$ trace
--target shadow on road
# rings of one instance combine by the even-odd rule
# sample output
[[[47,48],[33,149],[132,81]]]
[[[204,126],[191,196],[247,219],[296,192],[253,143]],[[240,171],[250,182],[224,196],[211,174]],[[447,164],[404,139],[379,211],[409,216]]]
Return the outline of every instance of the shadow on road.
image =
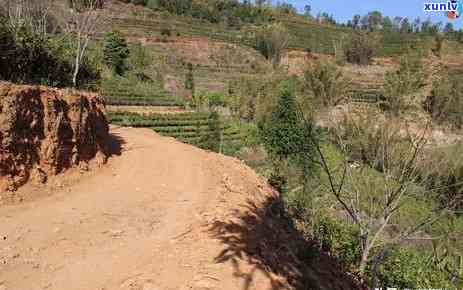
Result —
[[[234,267],[235,276],[241,277],[244,281],[243,290],[249,290],[256,271],[266,273],[272,284],[272,290],[278,290],[287,289],[284,283],[273,278],[273,273],[285,278],[294,289],[312,290],[323,289],[323,290],[360,289],[352,277],[342,271],[334,259],[319,251],[317,245],[303,237],[286,216],[281,201],[276,198],[269,198],[261,207],[250,201],[246,204],[247,212],[238,216],[236,220],[223,222],[219,221],[215,222],[210,230],[213,237],[218,239],[224,244],[225,248],[216,258],[217,263],[231,262]],[[246,261],[254,267],[251,271],[243,272],[240,266],[240,261]]]
[[[109,154],[112,155],[117,155],[117,156],[121,155],[122,151],[122,147],[124,143],[125,145],[125,140],[116,133],[112,133],[112,131],[109,135],[108,146]]]

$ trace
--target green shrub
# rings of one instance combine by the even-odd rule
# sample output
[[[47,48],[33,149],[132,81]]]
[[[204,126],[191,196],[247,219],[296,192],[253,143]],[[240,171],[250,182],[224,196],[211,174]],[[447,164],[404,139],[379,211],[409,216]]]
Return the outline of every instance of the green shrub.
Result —
[[[208,92],[200,91],[194,94],[192,101],[192,106],[198,110],[200,111],[203,110],[213,110],[217,107],[223,107],[227,105],[227,103],[226,98],[224,94],[220,92]]]
[[[379,268],[378,278],[380,287],[394,287],[400,289],[457,289],[448,279],[447,275],[436,266],[430,255],[418,250],[394,248]]]
[[[243,133],[244,136],[243,145],[250,148],[254,148],[258,146],[259,144],[259,137],[258,135],[259,133],[257,125],[254,123],[243,123],[241,124],[240,125],[240,129]]]
[[[123,74],[126,68],[125,60],[129,57],[130,53],[127,43],[120,33],[113,31],[105,35],[104,41],[103,56],[105,64],[112,69],[113,69],[116,74],[121,75]]]
[[[223,93],[217,92],[211,92],[207,94],[207,97],[209,101],[209,106],[210,108],[217,107],[222,107],[226,105],[226,101],[225,96]]]
[[[210,150],[218,153],[221,149],[222,135],[221,129],[220,120],[219,116],[217,112],[211,112],[208,118],[208,128],[209,132],[201,137],[199,143],[199,147],[208,150]]]
[[[299,123],[297,113],[297,105],[294,92],[291,88],[285,86],[281,89],[280,96],[277,104],[268,120],[261,120],[259,123],[259,134],[264,145],[268,153],[274,158],[281,160],[287,159],[298,151],[297,147],[300,142],[300,136]]]
[[[326,214],[322,214],[318,217],[318,221],[315,223],[314,236],[322,249],[329,252],[334,256],[338,258],[341,264],[348,269],[355,269],[359,262],[361,257],[361,246],[359,243],[359,230],[348,221],[337,219]]]

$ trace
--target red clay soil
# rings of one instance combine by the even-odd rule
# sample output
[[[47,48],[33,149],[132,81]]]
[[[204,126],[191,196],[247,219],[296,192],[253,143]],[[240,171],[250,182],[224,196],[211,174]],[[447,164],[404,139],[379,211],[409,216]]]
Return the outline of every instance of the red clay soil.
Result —
[[[37,86],[14,85],[6,82],[0,82],[0,197],[2,192],[15,190],[30,180],[40,183],[45,182],[48,177],[62,172],[69,168],[78,166],[85,168],[94,157],[100,163],[105,163],[107,155],[108,127],[104,113],[104,99],[95,94],[66,90],[60,90]]]
[[[239,160],[202,150],[167,137],[162,137],[148,129],[111,127],[111,135],[121,148],[119,155],[111,157],[106,165],[83,175],[77,183],[56,190],[46,197],[26,202],[0,206],[0,290],[33,290],[37,289],[70,290],[165,290],[210,289],[233,290],[322,289],[330,290],[357,289],[351,277],[341,271],[335,261],[321,253],[298,234],[284,216],[277,194],[266,181]]]

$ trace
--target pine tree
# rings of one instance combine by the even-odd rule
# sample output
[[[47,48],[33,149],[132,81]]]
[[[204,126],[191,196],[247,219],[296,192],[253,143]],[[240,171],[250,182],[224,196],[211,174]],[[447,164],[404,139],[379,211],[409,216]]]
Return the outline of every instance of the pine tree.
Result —
[[[280,97],[277,104],[268,121],[263,121],[259,123],[259,127],[262,140],[267,151],[274,157],[280,160],[283,160],[288,158],[297,151],[297,145],[299,141],[299,133],[297,111],[297,107],[294,92],[287,86],[281,90]]]
[[[104,61],[108,67],[114,70],[115,74],[122,75],[126,68],[125,60],[127,59],[130,53],[128,47],[126,40],[117,32],[110,32],[105,36],[103,53],[104,55]]]

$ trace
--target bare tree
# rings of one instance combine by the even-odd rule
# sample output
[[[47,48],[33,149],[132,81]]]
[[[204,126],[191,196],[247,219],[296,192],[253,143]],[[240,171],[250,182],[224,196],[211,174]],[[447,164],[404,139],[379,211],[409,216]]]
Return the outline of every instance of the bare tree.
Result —
[[[0,5],[7,19],[9,27],[16,35],[23,29],[40,36],[45,37],[49,32],[53,32],[56,27],[51,14],[53,0],[0,0]]]
[[[65,32],[75,37],[76,41],[75,55],[73,79],[73,84],[76,88],[77,82],[78,74],[90,40],[96,35],[103,24],[105,19],[98,9],[102,8],[102,0],[70,0],[67,7],[63,10],[64,14],[61,18]]]
[[[381,122],[371,122],[371,115],[365,115],[356,119],[349,119],[349,126],[336,126],[333,130],[337,145],[344,155],[344,159],[338,167],[334,168],[329,163],[318,142],[315,138],[310,138],[319,156],[319,165],[326,176],[328,181],[328,191],[335,200],[342,210],[359,229],[359,234],[358,238],[361,246],[361,259],[358,266],[359,273],[363,275],[369,262],[372,262],[374,271],[386,256],[388,250],[391,246],[396,245],[408,240],[426,240],[435,238],[426,232],[428,227],[446,215],[452,212],[458,200],[451,201],[447,204],[436,207],[425,213],[420,213],[420,217],[399,226],[403,207],[411,202],[426,198],[429,193],[425,188],[427,178],[419,164],[424,152],[427,141],[427,127],[419,134],[413,134],[401,127],[399,123],[388,120]],[[355,150],[358,155],[352,156]],[[357,160],[352,164],[352,159]]]

